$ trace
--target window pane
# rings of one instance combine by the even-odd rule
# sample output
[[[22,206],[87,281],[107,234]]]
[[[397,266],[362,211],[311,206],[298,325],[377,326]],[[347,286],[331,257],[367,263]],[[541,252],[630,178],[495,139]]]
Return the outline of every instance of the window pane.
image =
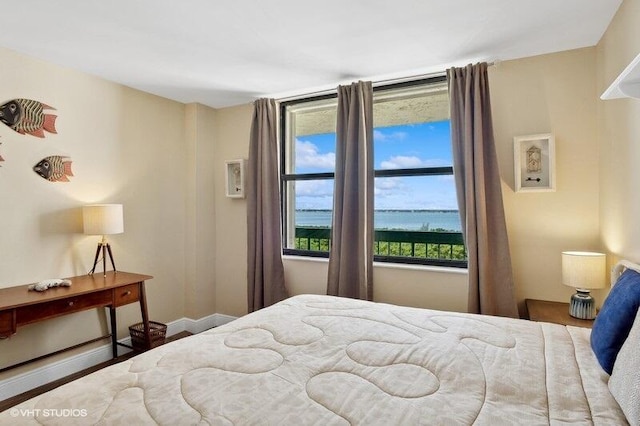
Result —
[[[331,224],[334,179],[315,179],[313,180],[292,181],[287,183],[287,234],[286,248],[303,250],[320,251],[328,252]]]
[[[466,261],[466,254],[462,238],[460,217],[457,207],[454,179],[452,175],[443,175],[439,176],[411,176],[375,178],[375,201],[374,221],[375,235],[374,254],[383,258],[392,258],[405,257],[439,262]]]
[[[446,82],[436,84],[413,86],[396,89],[382,90],[374,95],[374,169],[379,170],[452,166],[452,154],[450,138],[449,102]]]
[[[331,210],[333,205],[333,201],[334,179],[316,179],[297,181],[293,184],[294,188],[296,210]]]
[[[461,232],[461,225],[457,205],[454,177],[450,175],[440,176],[410,176],[375,178],[375,206],[374,225],[375,229],[430,230],[440,229]]]
[[[297,174],[331,172],[335,172],[335,159],[336,137],[334,132],[329,134],[319,134],[296,137],[295,144],[295,167],[293,173]]]
[[[321,100],[289,105],[285,107],[286,126],[285,130],[286,134],[287,147],[285,161],[285,173],[292,174],[334,172],[335,166],[336,98]]]
[[[394,126],[374,128],[374,169],[379,170],[385,170],[434,167],[443,167],[452,166],[452,151],[450,139],[450,120],[436,122],[407,124]]]

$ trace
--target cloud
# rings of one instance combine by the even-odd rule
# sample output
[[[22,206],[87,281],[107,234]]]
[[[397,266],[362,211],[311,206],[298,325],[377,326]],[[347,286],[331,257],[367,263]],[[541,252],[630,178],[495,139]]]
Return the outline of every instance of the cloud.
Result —
[[[381,162],[381,169],[396,169],[413,168],[432,167],[451,166],[450,162],[440,159],[431,159],[423,160],[416,156],[394,156],[386,160]]]
[[[375,209],[402,209],[406,210],[417,209],[457,209],[457,202],[453,175],[441,176],[386,177],[375,179]]]
[[[405,194],[407,187],[402,177],[389,177],[385,178],[376,178],[375,180],[374,193],[376,197],[385,197],[393,195],[394,196],[401,194]]]
[[[318,198],[327,197],[333,197],[333,190],[334,180],[302,180],[295,183],[295,191],[296,197],[314,197]]]
[[[374,130],[374,141],[380,142],[397,141],[404,140],[407,136],[407,132],[392,132],[386,133],[380,130]]]
[[[295,187],[296,209],[331,209],[333,204],[333,189],[334,181],[332,180],[311,180],[295,181]]]
[[[374,190],[375,198],[375,209],[403,209],[407,210],[416,209],[457,209],[457,200],[452,176],[439,176],[435,177],[394,177],[376,178]],[[296,209],[331,209],[333,205],[333,180],[317,180],[299,181],[295,182]]]
[[[393,156],[389,160],[381,162],[381,167],[384,169],[415,168],[422,167],[422,160],[415,156]]]
[[[296,157],[295,159],[297,168],[303,168],[305,167],[315,169],[329,169],[333,170],[335,167],[335,152],[324,153],[320,153],[318,148],[313,142],[297,140],[296,138]]]

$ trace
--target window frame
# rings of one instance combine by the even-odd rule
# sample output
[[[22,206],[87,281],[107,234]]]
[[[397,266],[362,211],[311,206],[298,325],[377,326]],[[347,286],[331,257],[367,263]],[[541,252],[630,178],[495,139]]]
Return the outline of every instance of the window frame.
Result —
[[[287,217],[288,213],[287,203],[289,182],[312,180],[324,180],[335,179],[335,172],[303,173],[286,173],[287,147],[287,139],[288,133],[286,116],[288,106],[298,104],[307,103],[337,98],[337,92],[325,95],[313,96],[287,101],[280,103],[280,164],[281,194],[281,210],[283,249],[283,254],[295,256],[329,258],[330,252],[326,251],[303,250],[286,247],[288,235]],[[374,261],[378,262],[446,267],[468,268],[468,260],[452,260],[415,257],[380,255],[374,255]],[[374,178],[418,176],[441,176],[454,175],[453,166],[439,166],[437,167],[430,167],[395,169],[374,169]],[[395,90],[404,87],[421,86],[446,82],[446,76],[438,76],[425,79],[415,80],[373,87],[374,97],[376,92]]]

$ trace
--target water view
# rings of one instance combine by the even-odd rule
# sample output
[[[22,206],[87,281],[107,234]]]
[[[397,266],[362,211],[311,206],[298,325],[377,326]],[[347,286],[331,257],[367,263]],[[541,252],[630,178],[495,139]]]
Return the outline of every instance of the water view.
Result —
[[[459,217],[459,212],[456,210],[375,210],[374,217],[375,229],[390,229],[397,230],[426,231],[440,229],[452,231],[461,232],[461,225]],[[330,227],[331,223],[331,210],[296,210],[296,216],[295,220],[296,226],[303,227]]]

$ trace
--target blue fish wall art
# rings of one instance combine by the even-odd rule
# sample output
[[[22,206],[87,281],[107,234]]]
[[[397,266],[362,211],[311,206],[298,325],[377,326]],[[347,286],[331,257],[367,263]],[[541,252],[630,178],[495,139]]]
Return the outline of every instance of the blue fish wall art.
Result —
[[[44,131],[51,133],[57,133],[55,123],[57,116],[45,113],[44,110],[55,110],[55,108],[34,100],[26,99],[15,99],[0,105],[0,121],[15,131],[21,134],[29,134],[41,138],[45,137]]]
[[[57,156],[49,156],[43,159],[34,166],[33,169],[39,176],[51,182],[69,182],[68,176],[73,176],[71,168],[72,162],[70,157]]]

